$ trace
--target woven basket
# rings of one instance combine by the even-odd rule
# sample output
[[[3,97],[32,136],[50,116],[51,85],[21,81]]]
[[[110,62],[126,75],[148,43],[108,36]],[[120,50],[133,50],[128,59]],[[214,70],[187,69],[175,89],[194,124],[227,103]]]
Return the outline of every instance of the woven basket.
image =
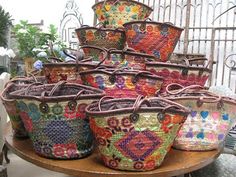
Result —
[[[21,77],[22,78],[17,77],[19,78],[14,78],[9,81],[5,86],[5,87],[0,96],[3,104],[10,119],[13,131],[13,136],[17,138],[27,138],[28,136],[27,131],[26,131],[23,123],[21,118],[19,114],[19,110],[16,105],[16,100],[12,98],[9,94],[12,92],[26,88],[28,85],[36,82],[40,82],[44,83],[45,81],[45,77]]]
[[[178,103],[188,107],[192,110],[188,117],[186,121],[180,131],[174,143],[174,147],[179,149],[193,151],[204,151],[209,150],[216,149],[222,146],[225,138],[230,128],[235,121],[236,107],[236,100],[231,99],[227,97],[222,97],[215,95],[209,91],[205,90],[200,86],[194,86],[184,87],[180,85],[176,84],[172,84],[167,87],[167,93],[163,96],[170,100]],[[180,90],[170,90],[171,87],[180,88]]]
[[[170,149],[175,138],[179,130],[189,113],[187,108],[167,100],[160,98],[148,98],[143,99],[140,96],[135,99],[122,98],[118,99],[112,99],[104,101],[101,100],[97,103],[87,106],[86,111],[90,119],[90,126],[98,144],[98,148],[105,165],[114,169],[134,171],[145,171],[152,170],[160,166],[166,155]]]
[[[169,60],[171,55],[173,52],[178,41],[183,30],[182,28],[179,28],[168,23],[162,23],[151,21],[135,21],[133,22],[129,22],[125,24],[124,24],[126,35],[128,47],[130,47],[140,52],[146,53],[152,55],[154,55],[157,61],[165,62]]]
[[[125,39],[125,34],[124,30],[118,29],[112,29],[100,27],[101,28],[94,27],[84,26],[75,30],[80,43],[82,46],[85,45],[100,46],[98,47],[106,48],[108,49],[113,48],[121,50],[125,47],[126,37]]]
[[[112,28],[123,27],[122,25],[127,22],[133,21],[136,20],[143,20],[147,18],[151,13],[153,9],[146,5],[142,3],[136,1],[130,0],[106,0],[97,3],[92,7],[99,21],[103,23],[108,28]]]
[[[135,70],[115,69],[106,69],[96,68],[98,69],[80,72],[81,78],[84,84],[87,85],[104,90],[108,96],[119,97],[137,97],[139,94],[147,96],[155,96],[159,91],[161,87],[163,80],[161,77],[154,75],[149,72]]]
[[[81,85],[65,83],[63,81],[56,84],[51,84],[36,86],[32,86],[20,91],[12,92],[11,96],[17,100],[17,105],[20,111],[21,117],[33,143],[33,146],[36,153],[44,157],[60,159],[71,159],[84,157],[90,154],[93,149],[93,138],[85,112],[85,107],[94,101],[104,96],[104,92],[98,89],[93,88]]]
[[[141,53],[139,53],[129,49],[125,49],[123,50],[112,50],[108,51],[108,59],[105,59],[104,64],[112,66],[116,68],[128,68],[136,70],[146,70],[146,62],[156,61],[155,60],[155,58],[153,56]]]
[[[45,76],[47,80],[47,83],[56,83],[60,81],[67,81],[69,82],[81,84],[81,81],[79,73],[81,71],[83,71],[88,69],[92,69],[96,68],[101,65],[101,63],[91,62],[93,61],[93,57],[91,58],[87,58],[83,60],[77,61],[79,60],[72,60],[68,62],[63,62],[45,63],[43,64],[43,68]],[[104,61],[107,56],[107,53],[103,56],[106,57],[103,59]]]
[[[165,92],[166,86],[172,83],[176,83],[180,84],[184,86],[195,85],[199,85],[204,86],[212,70],[208,68],[209,64],[209,62],[205,62],[208,60],[205,58],[195,58],[193,59],[189,59],[180,63],[181,60],[179,60],[179,63],[163,62],[152,62],[146,63],[146,69],[154,74],[155,74],[164,78],[164,82],[162,86],[161,92]]]

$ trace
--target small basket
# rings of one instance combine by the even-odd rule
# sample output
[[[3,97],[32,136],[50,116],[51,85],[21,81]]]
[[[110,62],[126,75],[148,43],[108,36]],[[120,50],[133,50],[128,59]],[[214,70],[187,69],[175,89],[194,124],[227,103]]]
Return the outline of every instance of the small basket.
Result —
[[[67,81],[69,82],[81,84],[81,81],[79,73],[81,71],[83,71],[88,69],[92,69],[96,68],[101,65],[101,63],[91,62],[95,59],[93,57],[87,58],[83,60],[79,60],[78,58],[73,58],[75,57],[70,55],[72,59],[71,61],[65,62],[54,60],[56,58],[52,58],[53,63],[49,60],[50,63],[47,63],[43,64],[43,68],[45,76],[47,80],[47,83],[56,83],[60,81]],[[102,58],[104,61],[107,56],[107,52],[105,50],[101,50],[106,53],[103,55],[104,59]],[[90,49],[92,48],[90,47],[89,47]]]
[[[114,48],[120,50],[122,50],[125,46],[126,39],[124,30],[120,29],[112,29],[101,27],[99,28],[95,27],[83,26],[80,28],[76,29],[76,33],[80,43],[83,47],[83,45],[87,45],[98,46],[102,48],[108,48],[106,49]]]
[[[143,20],[147,18],[152,13],[153,9],[150,7],[142,3],[136,1],[130,0],[106,0],[97,3],[92,7],[99,21],[103,23],[107,28],[112,28],[123,27],[122,25],[127,22],[133,21],[136,20]]]
[[[131,49],[125,49],[123,50],[109,50],[108,53],[108,57],[109,58],[105,59],[104,64],[112,66],[116,68],[129,68],[135,70],[146,70],[146,62],[156,61],[155,60],[155,58],[153,56],[137,52]]]
[[[216,149],[223,146],[224,140],[230,128],[235,121],[236,109],[236,100],[226,97],[221,97],[210,92],[204,89],[200,86],[195,85],[184,87],[178,84],[172,84],[167,87],[167,93],[162,95],[165,98],[190,108],[191,112],[188,117],[175,140],[174,145],[175,148],[183,150],[196,151],[204,151]],[[175,90],[171,89],[173,87]],[[179,91],[177,89],[181,88]]]
[[[36,82],[40,82],[45,83],[45,77],[18,77],[11,79],[5,86],[5,87],[1,94],[1,99],[4,106],[8,115],[9,116],[13,131],[13,136],[17,138],[28,138],[28,135],[21,118],[19,114],[19,110],[16,105],[16,101],[12,96],[11,98],[10,93],[15,91],[23,89],[27,87],[31,84]]]
[[[146,66],[147,70],[154,74],[155,74],[164,78],[164,82],[162,86],[161,93],[165,92],[166,90],[167,85],[174,83],[176,83],[180,84],[184,86],[195,85],[199,85],[204,86],[209,77],[209,76],[212,71],[212,70],[208,68],[210,62],[206,63],[207,59],[205,58],[192,58],[194,59],[182,60],[178,60],[178,64],[177,62],[176,64],[177,60],[170,62],[150,62],[146,63]]]
[[[94,101],[104,96],[104,91],[86,86],[67,83],[62,81],[56,84],[49,84],[36,86],[32,85],[26,89],[19,91],[12,92],[11,96],[15,98],[20,112],[21,117],[32,141],[35,152],[40,155],[48,158],[63,159],[71,159],[84,157],[90,154],[93,149],[93,137],[89,126],[89,122],[85,112],[85,107]]]
[[[90,126],[96,139],[101,157],[106,166],[115,169],[133,171],[145,171],[152,170],[160,166],[170,149],[175,138],[179,130],[186,118],[189,112],[187,108],[165,99],[159,98],[143,98],[138,95],[137,99],[122,98],[118,99],[111,99],[103,101],[104,98],[97,103],[89,105],[86,109],[86,111],[90,119]]]
[[[125,24],[124,24],[126,35],[128,47],[130,47],[140,52],[149,54],[155,56],[157,62],[158,61],[165,62],[169,60],[174,50],[183,30],[182,28],[179,28],[169,23],[162,23],[151,21],[132,21],[134,22],[129,22]]]
[[[97,68],[97,69],[80,72],[81,78],[84,84],[87,85],[104,90],[108,96],[119,97],[137,97],[137,95],[154,96],[158,93],[160,89],[163,82],[163,78],[150,73],[150,72],[134,70],[122,69],[113,69],[101,68]]]

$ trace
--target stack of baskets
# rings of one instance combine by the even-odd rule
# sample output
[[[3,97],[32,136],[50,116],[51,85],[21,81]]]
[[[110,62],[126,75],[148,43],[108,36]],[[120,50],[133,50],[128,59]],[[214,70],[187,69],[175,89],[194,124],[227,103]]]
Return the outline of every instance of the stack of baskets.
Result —
[[[173,144],[175,148],[186,150],[208,150],[219,148],[229,130],[230,126],[235,119],[236,101],[226,97],[221,97],[210,92],[203,88],[211,72],[208,61],[204,55],[184,54],[172,54],[183,30],[170,23],[155,22],[147,19],[153,10],[142,3],[131,0],[105,0],[96,4],[92,7],[100,23],[95,27],[83,26],[75,30],[83,52],[75,51],[74,57],[67,53],[73,59],[69,62],[65,62],[52,58],[44,66],[45,77],[41,80],[37,77],[34,82],[29,78],[18,81],[10,81],[2,94],[2,100],[10,116],[15,136],[20,137],[25,136],[27,132],[31,139],[36,153],[44,157],[60,159],[71,159],[84,157],[92,153],[95,138],[100,155],[106,166],[114,169],[136,171],[143,171],[152,170],[159,167]]]

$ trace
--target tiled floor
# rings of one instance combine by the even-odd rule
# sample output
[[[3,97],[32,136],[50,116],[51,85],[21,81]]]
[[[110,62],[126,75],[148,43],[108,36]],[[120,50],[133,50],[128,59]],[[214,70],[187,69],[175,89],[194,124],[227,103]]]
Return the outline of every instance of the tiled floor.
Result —
[[[20,158],[14,154],[10,152],[9,155],[9,159],[11,160],[10,164],[7,164],[7,167],[8,177],[73,177],[64,174],[55,172],[41,168],[26,161]]]

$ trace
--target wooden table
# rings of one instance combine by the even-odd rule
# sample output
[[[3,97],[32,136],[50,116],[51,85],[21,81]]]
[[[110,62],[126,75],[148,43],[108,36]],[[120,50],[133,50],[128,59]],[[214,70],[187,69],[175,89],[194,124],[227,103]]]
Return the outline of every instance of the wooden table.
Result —
[[[96,152],[86,158],[78,160],[56,160],[48,159],[38,156],[33,150],[31,141],[29,139],[25,140],[21,140],[13,138],[10,124],[6,125],[4,134],[7,147],[11,150],[17,155],[23,159],[32,163],[38,166],[51,170],[75,176],[84,177],[136,177],[138,174],[138,177],[160,177],[175,176],[185,174],[194,171],[203,167],[211,163],[220,155],[221,151],[217,150],[205,152],[189,152],[172,149],[166,157],[162,165],[157,169],[152,171],[144,172],[131,172],[119,171],[113,170],[104,166],[101,160],[98,158]]]

